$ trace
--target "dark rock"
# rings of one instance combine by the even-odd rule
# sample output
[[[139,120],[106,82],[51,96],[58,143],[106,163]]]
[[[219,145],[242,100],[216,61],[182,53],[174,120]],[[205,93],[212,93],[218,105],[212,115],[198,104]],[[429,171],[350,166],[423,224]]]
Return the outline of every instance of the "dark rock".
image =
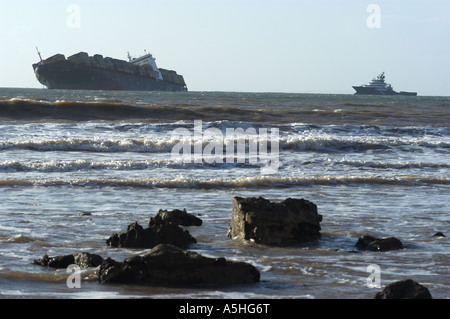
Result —
[[[73,255],[74,257],[74,264],[78,265],[82,268],[94,267],[98,267],[103,261],[102,257],[96,254],[92,254],[83,252],[82,253],[78,253]]]
[[[433,235],[435,237],[446,237],[442,232],[438,232]]]
[[[97,267],[103,262],[103,258],[101,256],[84,252],[76,253],[76,254],[60,256],[50,257],[46,254],[42,259],[33,260],[33,264],[54,268],[66,268],[72,264],[76,264],[82,268]]]
[[[380,292],[375,295],[374,299],[433,299],[428,289],[422,285],[415,281],[411,279],[395,282],[388,285]]]
[[[186,226],[202,226],[202,220],[194,215],[187,212],[185,208],[182,212],[182,210],[175,209],[171,211],[165,210],[159,210],[158,214],[150,219],[149,226],[150,227],[166,222],[170,222],[177,225]]]
[[[177,225],[169,222],[154,223],[149,228],[145,229],[136,222],[129,225],[125,233],[120,234],[113,234],[106,242],[108,246],[115,247],[142,248],[152,248],[159,244],[171,244],[183,248],[187,248],[191,243],[196,243],[196,239],[190,235],[188,231],[183,229]]]
[[[150,240],[146,238],[149,237],[147,233],[142,226],[137,223],[139,222],[134,222],[128,226],[125,233],[120,234],[114,234],[106,241],[108,246],[117,247],[129,247],[144,248],[148,246],[147,242]]]
[[[100,266],[98,273],[98,278],[99,282],[104,283],[108,283],[121,282],[125,281],[126,278],[121,278],[125,276],[122,275],[123,271],[123,264],[112,259],[108,257]]]
[[[384,238],[377,238],[370,236],[366,235],[361,237],[360,237],[355,245],[359,249],[363,250],[376,251],[386,251],[391,250],[402,249],[403,246],[400,240],[394,237]]]
[[[33,264],[38,265],[54,268],[66,268],[70,265],[75,263],[73,255],[69,255],[61,256],[50,257],[46,254],[42,259],[37,259],[33,261]]]
[[[159,244],[171,244],[183,248],[187,248],[191,243],[196,243],[196,239],[192,237],[188,231],[178,226],[189,226],[193,225],[198,226],[202,225],[202,220],[192,214],[187,213],[185,209],[183,211],[179,210],[174,210],[170,211],[164,210],[160,210],[156,216],[150,219],[147,230],[136,222],[128,226],[126,232],[121,234],[114,234],[106,241],[109,246],[114,247],[143,248],[152,248]]]
[[[231,238],[241,238],[263,244],[270,245],[291,245],[319,238],[321,229],[320,224],[322,220],[322,216],[317,213],[317,206],[312,202],[302,199],[295,199],[289,198],[278,203],[271,202],[261,197],[257,198],[247,198],[235,197],[233,200],[233,208],[232,215],[228,230],[227,236]]]
[[[93,214],[90,212],[82,212],[78,215],[81,216],[90,216]]]
[[[254,283],[259,281],[260,277],[259,271],[252,265],[242,262],[229,261],[224,258],[213,258],[205,257],[199,254],[181,249],[172,245],[161,244],[155,247],[149,252],[144,255],[126,258],[122,263],[113,260],[109,258],[103,262],[99,269],[98,274],[99,282],[104,283],[138,284],[147,285],[186,286],[208,286],[213,285],[220,286],[225,285]]]

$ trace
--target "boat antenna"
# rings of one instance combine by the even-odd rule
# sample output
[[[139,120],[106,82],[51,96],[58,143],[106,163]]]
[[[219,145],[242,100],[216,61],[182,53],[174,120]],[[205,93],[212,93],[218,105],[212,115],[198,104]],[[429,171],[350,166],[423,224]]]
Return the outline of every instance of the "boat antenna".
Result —
[[[44,61],[43,60],[41,56],[41,52],[40,54],[39,50],[37,46],[36,49],[40,59],[40,62]]]

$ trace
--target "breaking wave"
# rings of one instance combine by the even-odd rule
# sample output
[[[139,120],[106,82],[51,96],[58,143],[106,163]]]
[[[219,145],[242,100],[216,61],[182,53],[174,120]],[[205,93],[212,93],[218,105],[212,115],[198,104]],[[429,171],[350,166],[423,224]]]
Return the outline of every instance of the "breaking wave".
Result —
[[[193,168],[204,169],[209,167],[216,168],[221,167],[240,166],[240,163],[227,163],[225,158],[222,164],[204,162],[197,163],[182,160],[185,158],[165,158],[163,159],[137,160],[109,160],[105,161],[95,160],[57,160],[38,162],[4,161],[0,163],[0,172],[36,172],[47,173],[60,172],[58,173],[81,171],[95,171],[99,170],[118,171],[135,171],[162,168],[177,169],[184,169]],[[450,163],[410,162],[387,162],[356,160],[352,161],[348,160],[340,160],[334,161],[330,160],[322,163],[323,166],[333,166],[338,165],[353,168],[365,168],[405,170],[412,169],[424,169],[428,168],[437,169],[450,169]],[[243,163],[241,166],[248,168],[252,166],[248,163]]]
[[[255,176],[251,177],[240,177],[231,179],[225,178],[213,178],[205,179],[190,177],[178,177],[171,179],[109,179],[97,178],[91,179],[87,178],[73,179],[48,179],[36,180],[20,179],[0,180],[0,186],[5,187],[12,187],[16,186],[29,187],[39,186],[46,187],[58,186],[87,187],[121,187],[144,188],[165,188],[210,189],[253,188],[264,188],[302,186],[317,185],[355,185],[360,184],[379,185],[398,185],[407,186],[430,185],[450,185],[450,178],[446,177],[413,176],[405,175],[399,175],[392,177],[348,176],[294,177]]]
[[[161,139],[157,140],[145,139],[124,139],[120,140],[97,138],[69,138],[67,139],[52,139],[36,141],[6,141],[0,142],[0,150],[22,149],[36,151],[70,151],[93,152],[149,152],[153,153],[160,152],[170,152],[173,146],[180,141],[165,140]]]
[[[190,168],[197,167],[201,168],[208,164],[204,163],[186,163],[181,160],[183,159],[153,159],[151,160],[110,160],[106,161],[86,160],[67,160],[40,162],[31,162],[9,161],[0,162],[0,172],[33,172],[33,171],[46,173],[55,172],[91,171],[96,170],[132,171],[137,170],[142,170],[160,168],[172,168],[176,169],[189,167]]]
[[[37,151],[70,151],[93,152],[103,152],[107,153],[116,152],[170,153],[175,146],[184,140],[178,139],[153,139],[149,138],[135,139],[131,138],[117,139],[99,138],[73,138],[18,141],[0,141],[0,150],[10,150],[19,149]],[[450,148],[450,142],[444,141],[429,141],[418,139],[385,138],[363,137],[344,137],[322,136],[298,136],[294,137],[283,137],[278,139],[280,150],[309,151],[319,151],[323,152],[381,150],[391,149],[401,147],[420,147],[445,150]],[[247,142],[258,143],[258,137],[251,137]],[[205,146],[213,140],[203,140],[203,146]],[[264,141],[271,142],[270,138]],[[226,139],[223,144],[225,149]]]

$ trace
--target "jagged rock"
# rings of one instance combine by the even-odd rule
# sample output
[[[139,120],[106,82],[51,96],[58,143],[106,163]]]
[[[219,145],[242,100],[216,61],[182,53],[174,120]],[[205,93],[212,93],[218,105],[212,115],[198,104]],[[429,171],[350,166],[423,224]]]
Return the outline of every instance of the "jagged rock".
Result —
[[[363,235],[365,236],[360,237],[355,245],[359,249],[363,250],[376,251],[386,251],[390,250],[403,249],[403,245],[401,241],[395,237],[383,238],[377,238],[367,235]]]
[[[100,265],[103,261],[102,257],[98,255],[85,252],[75,254],[51,257],[46,254],[42,259],[33,260],[33,264],[54,268],[66,268],[74,263],[82,268],[96,267]]]
[[[125,233],[120,234],[114,233],[106,242],[108,246],[115,247],[134,247],[138,248],[147,247],[149,239],[146,238],[148,237],[147,233],[142,226],[137,223],[139,222],[134,222],[128,226]]]
[[[411,279],[406,279],[406,280],[395,282],[388,285],[380,292],[375,295],[374,299],[433,299],[428,289],[422,285],[415,281]]]
[[[202,220],[194,215],[187,212],[185,208],[182,212],[182,210],[175,209],[171,211],[165,210],[160,210],[156,216],[151,218],[149,223],[149,227],[160,224],[164,222],[170,222],[177,225],[186,226],[202,226]]]
[[[232,215],[228,230],[227,236],[231,238],[242,238],[247,240],[251,240],[257,243],[269,245],[286,245],[297,244],[306,241],[319,238],[321,229],[320,224],[322,220],[322,216],[317,213],[317,206],[313,203],[304,199],[295,199],[289,198],[278,203],[272,202],[261,197],[257,198],[247,198],[235,197],[233,200],[233,208]]]
[[[172,245],[163,244],[155,246],[150,252],[143,255],[128,257],[121,263],[109,258],[105,260],[99,268],[98,275],[99,282],[104,283],[138,284],[147,285],[190,286],[200,286],[242,284],[246,284],[258,282],[260,278],[260,272],[253,266],[243,262],[228,261],[224,258],[211,258],[203,256],[197,253],[181,249]]]
[[[114,247],[143,248],[152,248],[159,244],[171,244],[183,248],[187,248],[191,243],[196,243],[196,239],[192,237],[188,231],[178,226],[201,226],[202,220],[192,214],[187,213],[185,208],[183,211],[175,209],[171,211],[165,210],[160,210],[156,216],[150,219],[147,230],[136,222],[129,225],[125,233],[119,234],[114,234],[106,241],[109,246]]]
[[[115,247],[142,248],[152,248],[159,244],[171,244],[183,248],[187,248],[191,243],[196,243],[196,239],[190,235],[188,231],[183,229],[177,225],[169,222],[154,223],[153,225],[146,229],[142,228],[136,221],[128,226],[126,232],[121,234],[113,234],[106,242],[108,246]]]

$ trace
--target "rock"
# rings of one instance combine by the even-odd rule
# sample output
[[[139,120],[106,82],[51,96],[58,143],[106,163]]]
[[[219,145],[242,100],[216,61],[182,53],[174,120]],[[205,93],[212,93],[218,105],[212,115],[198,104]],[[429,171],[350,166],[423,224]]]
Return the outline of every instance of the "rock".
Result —
[[[258,282],[260,278],[260,272],[253,266],[243,262],[239,262],[229,261],[224,258],[211,258],[203,256],[197,253],[184,250],[172,245],[162,244],[156,246],[146,254],[127,258],[121,263],[113,260],[109,258],[105,260],[99,268],[98,275],[99,282],[104,283],[138,284],[147,285],[190,286],[230,285],[235,284],[246,284]]]
[[[433,235],[435,237],[446,237],[442,232],[438,232]]]
[[[82,268],[94,267],[98,267],[103,261],[102,257],[96,254],[92,254],[84,252],[81,253],[73,254],[74,258],[74,264],[78,265]]]
[[[160,224],[164,222],[170,222],[177,225],[186,226],[202,226],[202,220],[194,215],[186,212],[186,209],[182,210],[175,209],[171,211],[165,210],[159,210],[158,214],[150,219],[149,226],[150,227],[156,224]]]
[[[69,265],[74,264],[74,256],[72,255],[50,257],[46,254],[42,259],[37,259],[33,261],[33,264],[47,267],[56,268],[67,268]]]
[[[359,249],[363,250],[376,251],[386,251],[391,250],[402,249],[403,246],[400,240],[394,237],[384,238],[377,238],[370,236],[366,235],[361,237],[360,237],[355,245]]]
[[[120,234],[114,233],[106,242],[108,246],[115,247],[129,247],[144,248],[150,245],[148,242],[150,241],[149,236],[142,226],[137,223],[139,222],[134,222],[128,226],[125,233]]]
[[[125,233],[119,234],[114,234],[106,241],[109,246],[114,247],[143,248],[152,248],[159,244],[171,244],[183,248],[187,248],[191,243],[196,243],[196,239],[192,237],[188,231],[178,226],[198,226],[202,225],[202,220],[192,214],[187,213],[185,208],[183,211],[175,209],[171,211],[165,210],[160,210],[156,216],[150,219],[147,230],[136,222],[129,225]]]
[[[90,212],[82,212],[78,215],[81,216],[90,216],[93,214]]]
[[[82,268],[96,267],[100,265],[103,261],[102,257],[98,255],[85,252],[76,253],[76,254],[60,256],[50,257],[46,254],[42,259],[33,260],[33,264],[54,268],[66,268],[74,263]]]
[[[302,199],[295,199],[289,198],[278,203],[272,202],[261,197],[257,198],[247,198],[235,197],[233,200],[233,208],[232,215],[228,230],[227,236],[231,238],[242,238],[247,240],[251,240],[257,243],[269,245],[291,245],[319,238],[321,229],[320,224],[322,220],[322,216],[317,213],[317,206],[312,202]]]
[[[115,247],[142,248],[152,248],[159,244],[171,244],[183,248],[187,248],[191,243],[196,243],[196,239],[190,235],[188,231],[183,229],[177,225],[169,222],[154,223],[149,228],[145,229],[136,222],[129,225],[125,233],[120,234],[113,234],[106,242],[108,246]]]
[[[422,285],[415,281],[411,279],[406,279],[406,280],[395,282],[388,285],[380,292],[375,295],[374,299],[433,299],[428,289]]]

